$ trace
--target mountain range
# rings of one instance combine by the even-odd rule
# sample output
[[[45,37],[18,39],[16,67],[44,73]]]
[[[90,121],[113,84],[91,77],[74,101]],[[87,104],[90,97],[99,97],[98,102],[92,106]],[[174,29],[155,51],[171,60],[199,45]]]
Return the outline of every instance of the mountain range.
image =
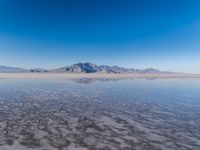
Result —
[[[0,66],[0,72],[4,72],[4,73],[8,72],[9,73],[26,72],[56,72],[77,73],[136,73],[151,74],[166,73],[170,73],[168,72],[164,72],[153,68],[141,69],[126,68],[117,66],[99,65],[94,64],[90,63],[79,63],[69,66],[63,67],[55,69],[48,70],[39,68],[33,69],[25,69],[16,67]]]

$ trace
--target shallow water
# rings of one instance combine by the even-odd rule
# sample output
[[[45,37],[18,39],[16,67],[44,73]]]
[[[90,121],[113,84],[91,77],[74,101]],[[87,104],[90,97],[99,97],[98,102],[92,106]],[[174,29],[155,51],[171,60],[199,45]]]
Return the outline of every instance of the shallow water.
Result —
[[[68,80],[16,80],[0,79],[0,150],[173,150],[200,150],[200,79],[159,79],[149,80],[145,79],[123,80],[106,80],[84,79],[70,81]]]

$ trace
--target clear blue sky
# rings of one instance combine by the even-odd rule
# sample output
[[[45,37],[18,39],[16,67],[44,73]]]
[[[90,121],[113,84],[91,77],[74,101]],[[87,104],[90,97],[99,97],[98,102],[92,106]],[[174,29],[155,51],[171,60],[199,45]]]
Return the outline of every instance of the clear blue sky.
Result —
[[[55,68],[79,62],[90,62],[98,64],[119,65],[119,66],[139,68],[153,67],[162,70],[195,73],[200,73],[200,0],[104,0],[0,0],[0,65],[16,66],[28,68],[36,68],[40,67],[47,68]]]

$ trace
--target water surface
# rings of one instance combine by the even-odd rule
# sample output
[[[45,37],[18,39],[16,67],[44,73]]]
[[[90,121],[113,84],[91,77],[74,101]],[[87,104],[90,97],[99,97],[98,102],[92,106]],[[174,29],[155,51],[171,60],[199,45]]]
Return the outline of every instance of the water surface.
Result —
[[[159,79],[151,80],[143,79],[111,80],[77,79],[72,81],[68,80],[16,80],[0,79],[0,149],[3,150],[173,150],[200,150],[200,79]]]

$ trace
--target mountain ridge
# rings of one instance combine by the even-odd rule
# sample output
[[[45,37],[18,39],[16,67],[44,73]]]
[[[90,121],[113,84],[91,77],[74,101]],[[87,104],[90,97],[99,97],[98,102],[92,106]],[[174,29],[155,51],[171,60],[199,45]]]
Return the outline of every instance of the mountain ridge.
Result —
[[[46,72],[55,72],[62,73],[60,72],[73,73],[135,73],[150,74],[167,73],[172,73],[158,70],[153,68],[140,69],[128,68],[116,66],[102,65],[97,65],[92,63],[86,62],[84,63],[77,63],[70,66],[67,66],[55,69],[51,69],[49,70],[40,68],[32,69],[27,69],[16,67],[4,66],[0,66],[0,70],[1,74],[3,72],[13,73],[16,72],[41,72],[39,73]]]
[[[83,73],[170,73],[168,72],[161,71],[153,68],[140,69],[128,68],[116,66],[100,65],[93,64],[88,62],[84,63],[77,63],[70,66],[67,66],[51,70],[48,71],[51,72],[66,72]]]

